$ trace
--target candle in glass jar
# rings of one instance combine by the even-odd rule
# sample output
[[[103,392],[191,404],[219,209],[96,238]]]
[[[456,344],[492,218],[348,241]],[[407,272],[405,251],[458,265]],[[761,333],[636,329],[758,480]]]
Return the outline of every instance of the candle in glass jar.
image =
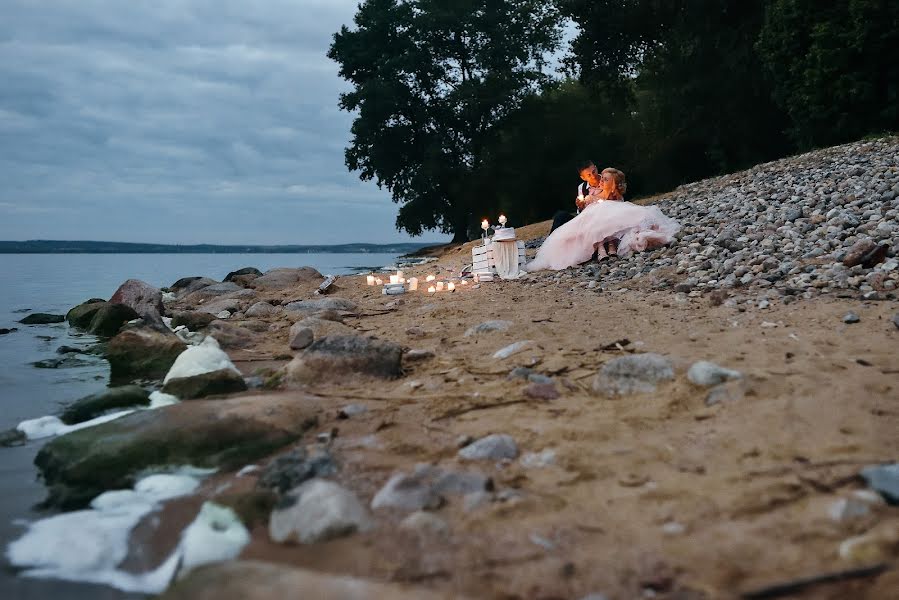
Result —
[[[376,285],[381,285],[383,284],[383,280],[380,278],[376,278],[375,281]]]
[[[454,283],[453,282],[449,282],[447,285],[447,290],[450,291],[454,291],[455,287]]]
[[[415,277],[413,277],[408,280],[409,287],[409,291],[416,291],[417,289],[418,283],[418,279]]]
[[[436,290],[434,286],[429,286],[427,290],[427,293],[432,294],[436,292]]]
[[[375,284],[375,277],[372,275],[368,275],[366,279],[368,287],[369,286],[374,286]]]
[[[444,282],[441,281],[436,283],[436,290],[439,291],[443,291],[444,287]]]
[[[426,278],[426,282],[430,282],[435,280],[437,278],[433,275],[428,275]]]
[[[389,278],[391,284],[396,284],[400,283],[398,275],[390,275]]]
[[[403,278],[403,271],[399,270],[397,270],[396,275],[398,279],[402,280]]]

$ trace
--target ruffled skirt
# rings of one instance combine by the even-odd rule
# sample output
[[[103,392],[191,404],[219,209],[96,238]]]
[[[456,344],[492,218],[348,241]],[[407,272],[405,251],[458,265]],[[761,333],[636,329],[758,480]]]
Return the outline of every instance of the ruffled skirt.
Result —
[[[533,261],[526,266],[526,271],[551,270],[560,270],[585,262],[591,258],[598,245],[609,240],[618,240],[618,256],[626,256],[631,253],[666,245],[672,241],[680,226],[676,221],[666,216],[656,206],[641,206],[624,201],[605,201],[592,204],[572,220],[555,230],[544,242]]]

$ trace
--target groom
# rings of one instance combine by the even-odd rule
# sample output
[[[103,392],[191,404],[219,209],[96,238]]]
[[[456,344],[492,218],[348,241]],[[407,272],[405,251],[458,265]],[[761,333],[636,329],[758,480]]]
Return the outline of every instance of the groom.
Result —
[[[578,188],[578,195],[575,202],[577,209],[577,213],[573,214],[566,211],[559,211],[554,215],[552,227],[550,233],[562,225],[571,220],[591,202],[586,198],[592,194],[598,194],[601,190],[600,172],[593,161],[588,160],[578,164],[578,173],[582,181]]]

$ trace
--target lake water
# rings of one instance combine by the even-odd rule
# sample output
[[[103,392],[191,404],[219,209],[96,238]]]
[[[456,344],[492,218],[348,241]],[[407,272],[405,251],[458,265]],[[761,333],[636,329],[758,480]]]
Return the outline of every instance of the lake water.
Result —
[[[0,430],[13,429],[20,421],[58,412],[61,407],[86,395],[101,391],[108,382],[108,366],[104,360],[77,355],[88,363],[74,368],[38,369],[31,364],[37,361],[57,357],[56,349],[62,345],[85,347],[95,342],[93,337],[69,330],[67,324],[28,326],[16,323],[30,312],[64,314],[70,308],[92,297],[109,298],[120,284],[130,278],[137,278],[157,287],[167,286],[185,276],[207,276],[220,281],[231,271],[250,265],[264,271],[272,268],[310,266],[325,274],[345,274],[381,268],[394,262],[395,254],[364,254],[45,254],[0,254],[0,328],[18,327],[18,331],[0,337]],[[19,447],[0,448],[0,549],[23,533],[22,522],[48,516],[31,508],[44,497],[44,487],[37,479],[33,459],[45,440],[38,440]],[[5,565],[0,570],[0,598],[31,599],[60,598],[107,600],[142,597],[107,587],[18,577]]]

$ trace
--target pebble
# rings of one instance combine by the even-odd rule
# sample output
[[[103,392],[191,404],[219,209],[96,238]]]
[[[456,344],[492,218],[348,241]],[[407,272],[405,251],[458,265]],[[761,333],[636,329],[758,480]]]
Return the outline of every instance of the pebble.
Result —
[[[671,361],[660,355],[651,353],[629,355],[613,359],[605,363],[593,381],[593,390],[608,397],[620,396],[635,393],[653,392],[656,388],[656,384],[674,378],[674,371]]]
[[[556,460],[556,452],[551,449],[545,449],[538,453],[529,452],[524,454],[520,460],[521,465],[526,468],[541,468],[554,465]]]
[[[501,320],[490,320],[469,328],[463,336],[468,337],[482,333],[499,332],[507,331],[513,324],[511,321]]]
[[[890,504],[899,504],[899,463],[892,464],[868,466],[861,471],[861,475],[870,488],[881,494]]]
[[[531,346],[532,342],[531,340],[522,340],[504,347],[493,354],[493,358],[498,359],[505,359],[526,349]]]
[[[272,540],[279,543],[294,541],[305,544],[310,544],[370,529],[372,524],[369,514],[353,493],[333,482],[322,479],[312,479],[299,486],[287,494],[284,501],[273,510],[269,522],[269,534]]]
[[[518,456],[518,450],[517,445],[511,436],[503,434],[491,434],[472,443],[460,449],[458,453],[461,458],[472,460],[500,460],[505,458],[514,459]]]
[[[860,322],[860,317],[856,313],[848,312],[842,319],[844,323],[850,324],[854,324]]]
[[[714,363],[707,361],[696,361],[688,370],[687,377],[690,382],[698,386],[707,387],[718,385],[728,380],[742,378],[742,374],[737,371],[728,369],[721,367]]]
[[[449,526],[443,519],[433,513],[424,511],[416,511],[407,516],[400,524],[400,528],[421,533],[442,536],[446,536],[449,532]]]

